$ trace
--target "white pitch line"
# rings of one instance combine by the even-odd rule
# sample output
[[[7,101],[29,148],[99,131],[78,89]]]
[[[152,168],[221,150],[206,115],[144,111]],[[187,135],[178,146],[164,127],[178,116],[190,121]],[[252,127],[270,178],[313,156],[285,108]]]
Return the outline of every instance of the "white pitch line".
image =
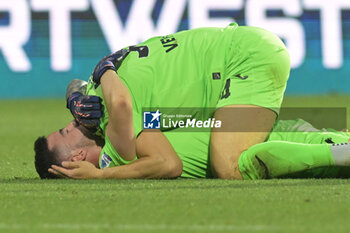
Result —
[[[153,231],[158,230],[162,230],[185,231],[183,230],[192,231],[249,231],[276,230],[280,230],[281,228],[273,226],[263,225],[242,226],[236,225],[193,225],[161,224],[41,224],[37,225],[23,224],[12,224],[0,223],[0,229],[52,229],[75,230],[81,229],[88,230],[108,229],[123,230],[146,230]]]

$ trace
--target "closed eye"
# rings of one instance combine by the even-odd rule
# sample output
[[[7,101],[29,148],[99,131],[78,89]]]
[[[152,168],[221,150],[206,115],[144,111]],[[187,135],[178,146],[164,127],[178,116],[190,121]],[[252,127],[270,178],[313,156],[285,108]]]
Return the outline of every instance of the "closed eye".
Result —
[[[68,129],[60,129],[59,132],[62,136],[64,136],[68,134],[69,133]]]

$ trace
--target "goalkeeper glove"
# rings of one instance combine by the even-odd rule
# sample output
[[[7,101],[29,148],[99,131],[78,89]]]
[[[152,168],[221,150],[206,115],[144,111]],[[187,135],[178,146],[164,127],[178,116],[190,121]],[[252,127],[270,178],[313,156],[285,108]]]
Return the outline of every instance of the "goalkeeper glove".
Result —
[[[75,119],[79,122],[78,123],[88,128],[90,128],[99,127],[100,123],[100,122],[99,118],[102,116],[103,112],[101,102],[101,98],[97,96],[86,95],[82,95],[82,94],[78,92],[75,92],[71,94],[67,100],[67,107],[70,111]]]
[[[127,49],[123,49],[103,58],[96,66],[92,74],[94,83],[95,83],[95,88],[97,88],[100,84],[100,80],[103,75],[107,70],[111,70],[115,71],[118,69],[122,62],[125,57],[129,54],[129,50]]]

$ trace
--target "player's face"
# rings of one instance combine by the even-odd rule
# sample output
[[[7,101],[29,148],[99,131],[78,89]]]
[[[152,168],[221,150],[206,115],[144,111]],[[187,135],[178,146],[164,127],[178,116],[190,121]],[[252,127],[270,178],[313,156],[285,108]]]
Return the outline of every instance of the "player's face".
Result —
[[[48,143],[48,147],[50,150],[54,147],[59,147],[72,148],[77,145],[81,143],[84,139],[88,140],[84,134],[85,127],[78,125],[73,119],[73,121],[69,123],[66,127],[59,130],[51,134],[47,137]]]

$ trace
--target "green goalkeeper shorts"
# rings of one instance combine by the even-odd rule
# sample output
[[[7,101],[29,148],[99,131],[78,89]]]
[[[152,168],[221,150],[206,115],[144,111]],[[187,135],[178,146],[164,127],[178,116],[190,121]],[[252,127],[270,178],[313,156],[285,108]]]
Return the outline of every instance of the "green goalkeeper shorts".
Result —
[[[278,114],[279,112],[290,71],[290,60],[288,52],[282,41],[274,34],[263,29],[243,26],[235,29],[229,55],[226,60],[225,76],[227,79],[222,89],[222,94],[216,107],[218,108],[230,105],[255,105],[271,109]]]

